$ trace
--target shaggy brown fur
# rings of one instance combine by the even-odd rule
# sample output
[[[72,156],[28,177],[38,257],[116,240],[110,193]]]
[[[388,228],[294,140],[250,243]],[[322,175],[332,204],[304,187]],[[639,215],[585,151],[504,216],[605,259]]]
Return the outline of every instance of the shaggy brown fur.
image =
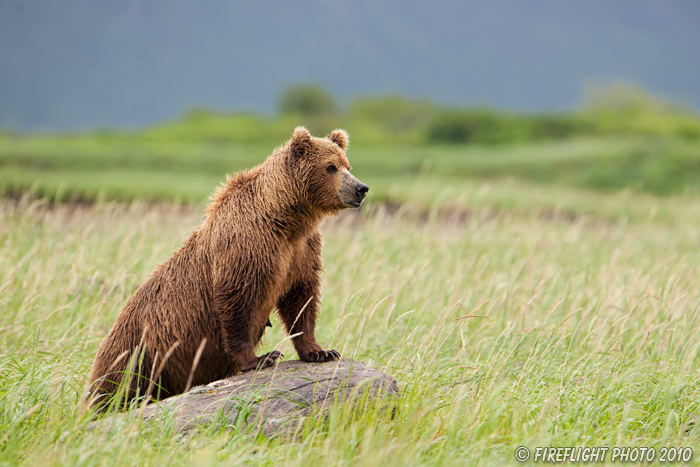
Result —
[[[182,248],[156,270],[127,303],[98,351],[91,373],[91,394],[88,404],[103,407],[117,390],[123,375],[136,374],[130,381],[127,399],[142,396],[160,398],[184,392],[189,386],[205,384],[238,372],[272,365],[281,354],[274,352],[258,357],[254,351],[264,332],[272,310],[276,308],[288,334],[302,333],[292,341],[301,360],[320,362],[341,358],[337,351],[324,351],[313,336],[319,303],[319,273],[322,269],[320,223],[329,214],[360,205],[368,188],[349,173],[350,166],[345,154],[349,138],[344,130],[336,130],[324,138],[313,138],[305,128],[298,127],[289,141],[278,149],[262,164],[228,179],[214,195],[205,220],[189,237]]]

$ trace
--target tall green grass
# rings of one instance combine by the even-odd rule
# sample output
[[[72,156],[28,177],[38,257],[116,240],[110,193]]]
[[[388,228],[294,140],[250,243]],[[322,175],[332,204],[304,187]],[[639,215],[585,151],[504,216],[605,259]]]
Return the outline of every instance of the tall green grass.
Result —
[[[92,358],[125,301],[156,265],[165,260],[202,218],[199,209],[181,205],[105,202],[89,207],[29,200],[0,201],[0,465],[465,465],[514,463],[513,452],[517,446],[698,446],[700,433],[693,422],[700,407],[700,328],[698,321],[700,263],[697,197],[665,199],[627,194],[610,195],[509,183],[486,183],[468,184],[458,211],[443,188],[424,186],[424,207],[379,205],[358,217],[345,215],[324,224],[324,286],[317,336],[320,343],[395,376],[401,391],[394,420],[372,404],[359,411],[335,406],[327,418],[310,419],[300,439],[292,443],[258,437],[244,430],[227,431],[220,426],[189,437],[179,437],[166,426],[143,425],[133,417],[120,424],[88,432],[80,404]],[[280,324],[274,319],[260,352],[268,351],[285,338]],[[281,346],[288,359],[297,357],[287,343]]]

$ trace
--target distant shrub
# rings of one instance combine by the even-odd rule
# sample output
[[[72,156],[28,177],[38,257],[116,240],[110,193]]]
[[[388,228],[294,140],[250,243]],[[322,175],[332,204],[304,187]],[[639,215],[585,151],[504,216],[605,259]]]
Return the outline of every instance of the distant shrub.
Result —
[[[589,86],[586,90],[581,112],[592,123],[594,133],[613,135],[627,134],[640,135],[657,135],[679,137],[685,139],[700,139],[700,120],[692,110],[652,94],[640,86],[627,83],[614,83],[604,86]]]
[[[271,137],[270,126],[267,121],[257,115],[248,113],[227,114],[215,113],[206,109],[196,108],[186,112],[180,119],[153,127],[143,132],[142,136],[147,139],[165,141],[182,141],[216,143],[250,143],[267,142]]]
[[[303,116],[332,115],[336,110],[336,103],[332,94],[320,86],[313,84],[296,84],[285,89],[281,94],[278,105],[280,113],[285,114],[294,114]]]
[[[426,127],[427,142],[434,143],[461,144],[466,143],[499,143],[515,141],[521,141],[529,139],[531,124],[526,118],[504,113],[500,113],[489,109],[449,109],[436,114]]]
[[[561,139],[584,133],[590,133],[593,127],[588,120],[578,115],[561,113],[557,114],[543,114],[530,117],[531,128],[529,130],[531,140]]]
[[[147,129],[142,135],[150,139],[246,143],[266,143],[275,144],[288,138],[294,126],[305,125],[313,134],[324,135],[339,127],[348,129],[355,143],[373,145],[466,144],[504,144],[565,139],[580,136],[615,136],[626,135],[659,136],[689,140],[700,140],[700,118],[692,111],[653,95],[637,85],[617,84],[588,88],[583,104],[577,111],[552,113],[515,113],[487,108],[445,108],[424,99],[412,99],[396,94],[357,97],[341,110],[329,91],[316,84],[297,84],[287,88],[280,94],[278,115],[265,117],[251,113],[227,113],[203,107],[192,108],[179,119]]]
[[[349,112],[350,118],[369,122],[380,125],[388,131],[399,132],[411,130],[425,125],[430,119],[434,110],[434,105],[426,100],[412,100],[400,95],[379,95],[377,96],[363,96],[352,101]]]
[[[201,106],[194,106],[185,111],[182,116],[181,119],[188,122],[197,122],[212,119],[221,116],[221,113],[209,108]]]
[[[679,106],[652,94],[640,85],[622,82],[615,82],[607,84],[589,84],[584,90],[582,109],[587,112],[596,113],[636,114],[643,113],[670,113],[680,110]]]
[[[467,143],[473,140],[476,130],[473,117],[470,113],[455,109],[439,112],[429,124],[427,130],[427,138],[429,142],[442,143]]]
[[[435,112],[435,105],[426,100],[410,99],[400,95],[375,95],[373,96],[363,96],[352,100],[343,120],[343,124],[350,131],[354,139],[372,144],[386,144],[413,145],[422,143],[425,128]]]

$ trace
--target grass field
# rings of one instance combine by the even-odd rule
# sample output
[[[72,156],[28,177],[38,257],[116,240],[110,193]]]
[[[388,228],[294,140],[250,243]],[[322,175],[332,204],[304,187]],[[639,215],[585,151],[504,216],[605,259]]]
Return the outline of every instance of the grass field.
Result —
[[[500,178],[479,181],[438,175],[442,169],[426,167],[414,150],[395,169],[372,176],[372,152],[360,150],[350,161],[372,186],[368,207],[357,217],[345,215],[324,224],[324,295],[317,335],[320,342],[396,377],[401,393],[393,421],[371,409],[355,413],[333,408],[327,421],[311,421],[302,440],[290,444],[241,433],[210,431],[183,439],[164,429],[131,422],[119,430],[83,431],[89,418],[81,414],[80,403],[92,358],[123,304],[157,264],[165,260],[202,218],[200,205],[99,202],[91,206],[19,199],[0,202],[0,465],[466,465],[515,463],[513,453],[517,446],[699,446],[700,430],[693,422],[700,409],[700,291],[700,200],[692,192],[667,198],[627,191],[611,194]],[[36,167],[54,175],[41,183],[79,183],[80,190],[113,180],[128,200],[147,189],[164,190],[166,198],[201,201],[227,170],[168,169],[161,180],[153,169],[154,157],[145,158],[142,179],[136,175],[137,153],[122,168],[90,162],[73,161],[74,170],[46,169],[45,158]],[[2,150],[4,182],[31,171],[28,165],[7,163],[11,150]],[[597,147],[602,157],[633,142],[581,143],[585,154]],[[270,350],[285,337],[275,318],[261,351]],[[288,359],[297,357],[287,343],[281,346]],[[411,175],[400,171],[412,163],[418,167]],[[37,154],[57,153],[38,150],[39,140],[31,142]],[[223,160],[224,153],[199,155]],[[81,152],[72,147],[68,152],[79,160]],[[560,157],[561,148],[553,148],[551,157]]]

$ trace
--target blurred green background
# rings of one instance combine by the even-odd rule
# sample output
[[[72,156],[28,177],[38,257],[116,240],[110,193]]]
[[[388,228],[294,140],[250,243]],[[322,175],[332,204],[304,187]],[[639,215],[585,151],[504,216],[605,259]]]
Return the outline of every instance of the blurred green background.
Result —
[[[613,191],[625,189],[661,195],[696,193],[700,190],[700,117],[690,109],[661,99],[637,85],[621,83],[586,89],[581,106],[569,112],[511,112],[485,107],[448,107],[423,99],[412,99],[399,95],[373,95],[357,97],[341,105],[331,92],[316,84],[301,83],[286,87],[278,97],[277,112],[271,115],[242,112],[222,112],[202,107],[191,109],[178,118],[135,131],[97,131],[77,133],[24,133],[5,131],[0,137],[0,191],[15,198],[25,193],[60,201],[130,200],[137,199],[202,203],[227,174],[261,163],[273,148],[287,140],[296,125],[306,125],[314,135],[324,135],[336,128],[347,129],[351,137],[350,159],[358,176],[373,186],[370,202],[395,201],[432,202],[442,186],[459,184],[461,180],[513,177],[537,183],[568,185],[595,190]]]

